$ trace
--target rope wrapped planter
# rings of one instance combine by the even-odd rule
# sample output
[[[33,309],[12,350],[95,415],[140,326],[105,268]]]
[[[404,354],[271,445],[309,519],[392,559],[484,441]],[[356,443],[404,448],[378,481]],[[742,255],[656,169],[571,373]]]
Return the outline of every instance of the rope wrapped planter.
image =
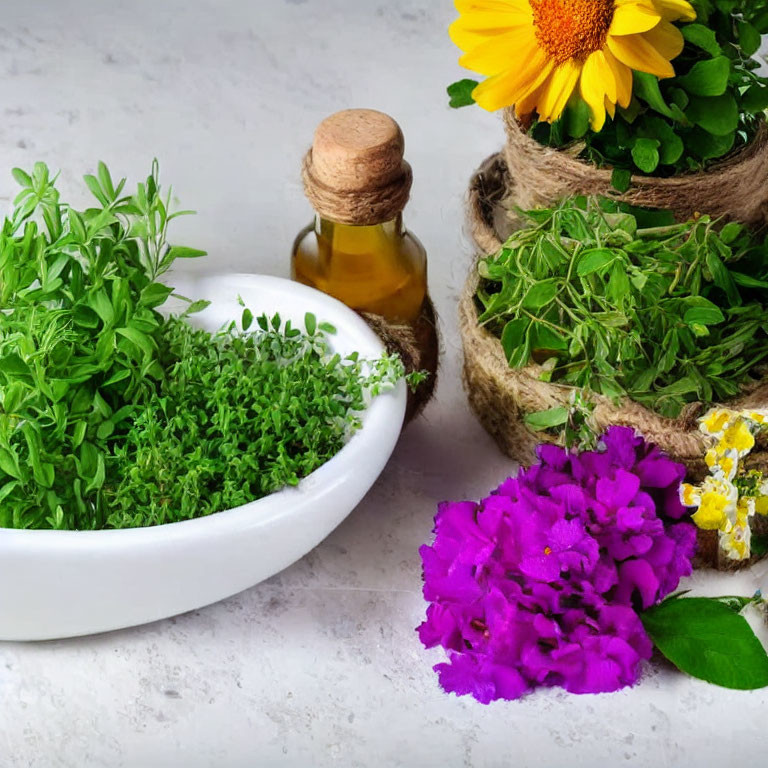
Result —
[[[401,358],[407,374],[424,371],[430,375],[412,392],[409,388],[405,420],[405,426],[418,417],[433,397],[437,385],[439,361],[439,337],[437,327],[437,315],[432,300],[427,296],[419,318],[414,325],[393,325],[377,314],[362,313],[362,317],[382,341],[389,352],[398,354]]]
[[[509,173],[515,182],[507,203],[525,209],[546,206],[565,197],[584,194],[614,197],[635,206],[671,210],[679,222],[687,220],[697,213],[707,213],[715,218],[722,217],[758,228],[768,223],[768,128],[764,122],[750,143],[704,171],[684,174],[669,178],[633,176],[631,188],[622,195],[612,187],[612,169],[599,168],[577,157],[582,148],[577,142],[572,148],[561,150],[543,146],[528,135],[511,110],[506,110],[504,116],[507,139],[503,154]]]
[[[470,403],[479,420],[507,456],[524,465],[535,461],[535,447],[542,442],[556,442],[558,438],[545,432],[534,432],[524,423],[527,414],[569,405],[573,387],[539,380],[541,368],[535,364],[522,369],[510,369],[499,339],[478,324],[478,314],[475,296],[480,280],[474,263],[460,300],[459,311],[460,330],[464,351],[463,377]],[[599,430],[615,424],[635,428],[675,460],[686,464],[690,480],[700,480],[708,471],[703,457],[707,447],[705,437],[699,430],[697,420],[705,407],[700,404],[691,404],[678,419],[666,418],[627,398],[618,403],[601,395],[590,393],[590,400],[595,404],[594,421]],[[513,181],[502,155],[494,155],[486,161],[471,180],[468,201],[469,225],[474,244],[481,256],[497,252],[513,229],[513,220],[507,215],[510,199],[517,199],[517,179]],[[700,530],[699,558],[702,564],[724,569],[744,566],[720,557],[717,532]],[[768,381],[764,381],[726,406],[731,408],[768,408]],[[768,468],[768,445],[764,442],[756,447],[750,457],[749,467]],[[756,532],[768,522],[763,518],[756,518]]]

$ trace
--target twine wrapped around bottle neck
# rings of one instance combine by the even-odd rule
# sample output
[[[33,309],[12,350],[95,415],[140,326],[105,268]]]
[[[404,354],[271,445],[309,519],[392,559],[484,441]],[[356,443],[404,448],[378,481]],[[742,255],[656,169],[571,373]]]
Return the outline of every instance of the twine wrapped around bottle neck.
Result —
[[[404,141],[402,132],[396,122],[389,116],[373,110],[345,110],[324,120],[317,129],[312,147],[304,158],[302,174],[306,195],[315,210],[321,217],[347,225],[370,226],[393,220],[403,210],[409,199],[412,182],[411,166],[404,160]]]
[[[313,173],[312,150],[309,150],[304,159],[302,173],[305,193],[314,210],[323,218],[347,225],[372,226],[393,220],[401,213],[409,200],[412,183],[412,172],[409,164],[403,160],[402,175],[384,186],[375,187],[364,190],[353,190],[349,191],[330,187],[319,181]]]

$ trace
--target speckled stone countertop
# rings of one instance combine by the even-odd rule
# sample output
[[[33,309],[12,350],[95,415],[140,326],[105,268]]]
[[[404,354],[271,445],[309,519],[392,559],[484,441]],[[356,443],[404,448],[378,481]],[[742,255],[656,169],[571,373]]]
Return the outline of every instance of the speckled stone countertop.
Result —
[[[116,172],[138,179],[156,155],[183,204],[200,212],[177,227],[178,239],[207,249],[211,255],[200,268],[286,275],[292,237],[311,217],[299,180],[300,161],[318,121],[341,107],[368,106],[392,113],[404,128],[416,181],[407,221],[429,249],[432,292],[442,317],[444,360],[437,401],[404,434],[389,467],[363,503],[331,537],[302,561],[265,583],[214,606],[153,625],[77,640],[31,644],[0,644],[0,766],[38,768],[291,767],[494,767],[667,766],[696,768],[764,765],[768,692],[727,693],[655,665],[637,688],[609,696],[577,697],[554,691],[488,707],[440,693],[431,667],[441,654],[422,650],[413,629],[423,617],[418,546],[429,538],[436,501],[446,498],[479,498],[513,470],[471,416],[461,389],[455,305],[472,254],[463,234],[463,195],[471,172],[503,139],[499,120],[478,110],[449,111],[444,86],[461,75],[446,28],[454,13],[449,0],[10,0],[0,14],[0,197],[5,208],[14,192],[9,170],[42,159],[59,170],[66,191],[101,158]],[[768,585],[768,565],[737,576],[699,575],[693,585],[701,594],[749,592]]]

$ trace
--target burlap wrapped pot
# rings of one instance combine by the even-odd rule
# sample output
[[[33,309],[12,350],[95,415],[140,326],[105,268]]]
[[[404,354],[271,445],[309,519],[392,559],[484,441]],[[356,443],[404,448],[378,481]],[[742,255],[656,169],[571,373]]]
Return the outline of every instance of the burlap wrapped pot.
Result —
[[[503,154],[508,170],[515,183],[508,201],[509,205],[527,209],[550,204],[564,197],[576,194],[592,194],[616,197],[636,206],[672,210],[679,221],[687,220],[695,213],[699,212],[738,221],[752,227],[763,226],[768,220],[768,127],[763,123],[751,143],[705,171],[664,178],[633,176],[632,185],[626,194],[618,194],[611,184],[611,168],[599,168],[576,157],[582,147],[576,143],[572,149],[559,150],[543,146],[529,136],[510,110],[506,110],[504,116],[507,139]]]
[[[475,297],[479,279],[474,263],[461,297],[459,309],[460,329],[464,351],[464,380],[470,403],[479,420],[505,454],[524,466],[535,462],[535,447],[542,442],[555,442],[556,436],[530,430],[523,419],[528,414],[568,405],[573,390],[569,386],[541,381],[539,365],[516,370],[509,367],[499,339],[478,325],[478,313]],[[701,405],[692,403],[678,419],[665,418],[627,398],[618,404],[601,395],[589,395],[595,404],[594,419],[599,430],[615,424],[635,428],[649,440],[657,444],[671,457],[687,465],[689,480],[698,481],[708,472],[703,458],[706,448],[704,435],[699,431],[697,421],[703,410]],[[496,253],[510,233],[511,221],[507,214],[509,197],[515,195],[516,180],[512,180],[502,155],[494,155],[483,164],[471,181],[468,200],[469,226],[476,250],[480,255]],[[725,568],[733,567],[733,563],[721,558],[715,532],[701,532],[699,554],[700,563]],[[731,408],[768,408],[768,381],[764,381],[726,406]],[[749,459],[753,466],[768,470],[768,444],[759,444]],[[757,523],[763,527],[766,522],[761,517]]]

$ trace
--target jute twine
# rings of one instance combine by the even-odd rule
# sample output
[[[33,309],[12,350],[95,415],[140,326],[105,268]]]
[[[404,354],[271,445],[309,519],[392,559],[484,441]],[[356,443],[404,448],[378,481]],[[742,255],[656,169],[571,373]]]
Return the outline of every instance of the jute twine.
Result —
[[[408,373],[426,371],[430,377],[413,391],[409,390],[405,421],[410,422],[420,414],[432,398],[437,384],[439,356],[439,341],[437,329],[437,316],[432,302],[427,296],[420,317],[414,325],[398,325],[388,324],[380,315],[362,314],[364,319],[383,341],[389,352],[399,354]]]
[[[330,187],[318,179],[313,171],[313,152],[310,148],[304,159],[302,167],[302,176],[305,193],[313,207],[322,217],[344,224],[352,225],[371,226],[392,220],[403,210],[409,200],[412,183],[412,171],[410,165],[403,159],[399,174],[384,185],[365,189],[353,189],[349,190]]]
[[[524,466],[536,462],[535,447],[542,442],[556,442],[555,436],[531,431],[523,421],[527,414],[569,405],[573,387],[540,381],[541,367],[536,365],[516,370],[510,368],[499,340],[479,324],[475,295],[480,280],[474,264],[461,297],[459,309],[460,329],[464,351],[464,380],[470,403],[481,423],[495,440],[503,452]],[[702,404],[691,404],[678,419],[665,418],[626,398],[618,404],[601,395],[589,395],[595,405],[594,422],[598,430],[614,425],[633,427],[675,460],[686,464],[690,481],[700,481],[708,472],[703,456],[708,446],[705,437],[699,430],[697,420],[703,410]],[[486,160],[471,181],[468,199],[469,226],[475,245],[481,254],[496,253],[509,233],[500,234],[495,223],[500,221],[507,229],[511,222],[506,214],[509,198],[515,196],[516,178],[513,182],[502,156],[496,155]],[[721,557],[716,532],[700,532],[699,564],[716,566],[722,569],[741,566]],[[768,380],[725,405],[734,409],[768,407]],[[751,454],[750,465],[765,469],[768,465],[768,445],[761,444]]]
[[[750,144],[705,171],[680,175],[672,178],[633,176],[631,189],[625,194],[618,194],[612,187],[610,169],[601,169],[575,157],[582,149],[577,143],[570,151],[544,147],[529,136],[517,121],[512,110],[506,110],[504,116],[507,139],[503,154],[510,174],[515,181],[509,203],[524,209],[545,205],[574,194],[590,194],[616,197],[635,206],[672,210],[679,221],[688,220],[694,213],[704,213],[741,222],[751,227],[763,226],[768,220],[768,127],[763,123]]]

